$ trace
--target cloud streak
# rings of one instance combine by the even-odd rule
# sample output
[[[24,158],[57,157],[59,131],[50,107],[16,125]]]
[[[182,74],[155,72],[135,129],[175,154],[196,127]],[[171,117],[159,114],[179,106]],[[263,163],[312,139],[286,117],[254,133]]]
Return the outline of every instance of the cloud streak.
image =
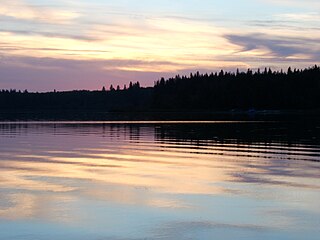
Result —
[[[268,51],[268,56],[276,56],[282,58],[287,58],[299,55],[309,59],[316,61],[320,61],[319,56],[314,53],[315,47],[320,49],[319,43],[320,39],[296,38],[289,37],[285,38],[283,37],[271,36],[259,34],[238,35],[230,34],[225,36],[230,42],[239,46],[242,48],[241,52],[246,52],[255,50],[264,49]]]
[[[72,39],[82,41],[97,41],[98,39],[99,38],[82,35],[79,35],[67,34],[55,32],[46,32],[30,30],[14,30],[4,29],[0,29],[0,33],[8,33],[17,35],[28,36],[32,35],[37,36],[41,36],[51,38],[61,38]]]
[[[55,58],[40,58],[30,57],[8,56],[2,56],[0,59],[0,70],[1,74],[0,89],[5,88],[27,89],[35,91],[44,91],[47,89],[67,90],[78,89],[100,89],[104,86],[109,86],[110,84],[122,86],[130,81],[139,81],[145,85],[163,76],[170,76],[170,72],[144,71],[137,71],[133,69],[142,68],[156,69],[159,66],[174,65],[176,64],[169,61],[150,61],[121,59],[105,60],[78,60]]]
[[[20,0],[2,0],[0,7],[0,15],[14,18],[18,19],[31,20],[42,22],[57,24],[61,24],[68,23],[73,20],[74,20],[80,16],[79,13],[61,9],[43,6],[39,7],[28,5],[26,1]]]
[[[128,72],[135,78],[143,75],[149,78],[142,77],[142,82],[149,86],[162,75],[182,73],[189,71],[246,68],[256,68],[262,66],[276,66],[283,69],[291,65],[302,68],[319,61],[320,20],[316,6],[313,10],[303,8],[295,1],[289,10],[288,1],[272,2],[263,0],[249,5],[245,0],[239,0],[234,8],[230,8],[231,1],[219,2],[204,1],[200,4],[194,0],[172,3],[172,1],[165,0],[161,3],[142,0],[138,2],[126,0],[112,3],[93,0],[89,4],[85,1],[56,1],[53,6],[50,1],[22,0],[2,0],[0,7],[0,62],[4,59],[16,59],[16,72],[29,72],[31,80],[31,74],[40,75],[34,72],[35,68],[41,69],[56,68],[55,61],[72,65],[75,69],[80,63],[89,64],[98,74],[90,74],[90,79],[94,79],[93,83],[78,75],[70,74],[71,70],[62,67],[52,73],[55,79],[60,78],[71,79],[64,81],[71,86],[87,86],[91,84],[94,89],[103,75],[112,83],[116,79],[122,83],[129,79]],[[1,74],[11,79],[12,86],[22,86],[20,79],[14,79],[15,73],[11,65],[1,66]],[[85,75],[90,71],[83,66],[77,70]],[[29,63],[32,59],[37,62],[36,66]],[[6,80],[0,79],[0,86]],[[256,10],[257,14],[252,14],[251,10]],[[52,82],[49,89],[56,83]],[[34,86],[40,82],[34,81]],[[79,78],[83,83],[79,84]],[[60,82],[56,88],[60,88]],[[6,82],[5,86],[11,85]]]

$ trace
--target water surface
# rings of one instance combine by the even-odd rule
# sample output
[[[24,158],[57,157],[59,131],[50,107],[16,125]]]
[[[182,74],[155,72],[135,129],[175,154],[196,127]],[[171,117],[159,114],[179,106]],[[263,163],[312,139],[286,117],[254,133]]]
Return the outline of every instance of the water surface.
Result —
[[[289,122],[27,122],[23,123],[3,122],[0,126],[0,239],[58,239],[108,239],[112,240],[173,239],[320,239],[320,125],[316,122],[301,123]]]

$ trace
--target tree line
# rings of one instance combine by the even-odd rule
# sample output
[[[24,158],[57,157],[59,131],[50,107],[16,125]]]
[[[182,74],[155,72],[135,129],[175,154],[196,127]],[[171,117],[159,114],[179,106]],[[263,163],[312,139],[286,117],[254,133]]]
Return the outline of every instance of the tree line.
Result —
[[[43,93],[37,93],[25,91],[5,90],[0,90],[0,110],[18,111],[23,110],[65,110],[69,109],[77,110],[125,111],[174,110],[231,110],[236,109],[240,110],[261,109],[320,109],[320,69],[317,65],[303,70],[290,68],[286,71],[274,71],[268,69],[253,71],[249,69],[245,71],[228,72],[222,71],[208,74],[192,73],[188,76],[177,76],[167,79],[162,78],[154,83],[154,87],[141,87],[139,82],[129,84],[128,89],[125,85],[121,90],[120,85],[115,88],[111,85],[108,90],[104,87],[99,91],[71,91],[63,92],[55,91]]]
[[[155,83],[154,92],[154,105],[159,108],[168,109],[202,109],[219,110],[242,109],[312,109],[320,107],[320,69],[317,65],[310,68],[302,70],[294,69],[289,68],[286,72],[282,71],[272,71],[270,68],[263,71],[258,70],[255,72],[249,69],[245,73],[238,70],[234,73],[221,70],[219,73],[201,74],[198,72],[189,76],[178,76],[166,80],[163,78]]]
[[[122,90],[118,85],[116,89],[111,85],[108,91],[104,86],[101,90],[92,91],[86,90],[62,91],[55,91],[42,93],[34,92],[28,92],[27,90],[19,91],[13,89],[9,90],[0,90],[0,110],[17,111],[25,111],[23,110],[31,111],[54,110],[79,110],[120,111],[143,110],[150,107],[150,102],[152,90],[151,88],[141,88],[139,82],[135,83],[130,83],[128,88],[124,87]]]

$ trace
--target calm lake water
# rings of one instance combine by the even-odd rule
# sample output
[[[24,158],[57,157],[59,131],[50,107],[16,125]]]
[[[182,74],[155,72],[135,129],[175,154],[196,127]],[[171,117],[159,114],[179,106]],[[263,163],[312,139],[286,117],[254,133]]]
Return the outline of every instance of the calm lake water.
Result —
[[[115,123],[101,122],[58,122],[0,123],[0,239],[60,240],[89,240],[196,239],[203,240],[210,239],[260,239],[320,239],[320,122],[310,122],[148,122]]]

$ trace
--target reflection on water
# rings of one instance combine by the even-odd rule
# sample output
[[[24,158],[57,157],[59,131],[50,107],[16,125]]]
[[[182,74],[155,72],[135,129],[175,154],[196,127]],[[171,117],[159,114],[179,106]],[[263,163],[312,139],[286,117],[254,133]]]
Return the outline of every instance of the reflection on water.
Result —
[[[320,213],[320,126],[315,123],[237,122],[167,123],[101,123],[96,122],[60,123],[0,123],[0,239],[126,239],[130,240],[143,239],[319,239]]]

